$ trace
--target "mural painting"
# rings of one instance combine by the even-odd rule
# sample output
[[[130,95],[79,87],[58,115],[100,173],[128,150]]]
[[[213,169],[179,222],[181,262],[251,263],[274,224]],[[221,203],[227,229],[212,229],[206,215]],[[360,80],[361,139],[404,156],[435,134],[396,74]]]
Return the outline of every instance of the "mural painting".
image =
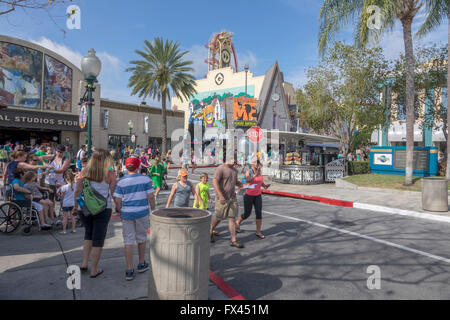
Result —
[[[72,69],[55,59],[46,55],[45,57],[44,82],[44,109],[55,111],[70,111],[71,107],[72,92]]]
[[[193,96],[189,104],[189,124],[192,123],[195,125],[200,123],[205,127],[226,127],[226,112],[224,103],[226,98],[236,98],[245,96],[245,87],[240,87],[208,92],[199,93]],[[247,97],[253,97],[254,93],[254,85],[248,86]]]
[[[4,42],[0,42],[0,103],[5,105],[25,107],[30,108],[37,109],[41,108],[41,90],[42,68],[42,53],[35,50],[14,44]]]
[[[238,97],[233,99],[233,122],[234,126],[252,126],[256,125],[257,121],[257,106],[258,102],[257,99],[253,98]]]

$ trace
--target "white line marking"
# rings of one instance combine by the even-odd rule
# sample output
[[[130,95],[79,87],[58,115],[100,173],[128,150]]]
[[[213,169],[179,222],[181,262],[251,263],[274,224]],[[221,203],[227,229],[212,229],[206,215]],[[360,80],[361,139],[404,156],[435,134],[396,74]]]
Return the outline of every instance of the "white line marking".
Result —
[[[431,214],[414,211],[400,209],[381,206],[369,204],[359,203],[354,202],[353,207],[356,208],[380,212],[395,214],[406,216],[410,216],[412,217],[431,220],[450,223],[450,217]]]
[[[351,235],[382,244],[421,255],[430,258],[444,262],[450,264],[450,259],[449,259],[429,253],[404,246],[384,240],[378,239],[373,237],[342,229],[337,228],[314,222],[302,219],[286,216],[266,211],[262,211],[268,214],[277,216],[292,220],[307,223],[319,227],[333,230],[342,233]]]

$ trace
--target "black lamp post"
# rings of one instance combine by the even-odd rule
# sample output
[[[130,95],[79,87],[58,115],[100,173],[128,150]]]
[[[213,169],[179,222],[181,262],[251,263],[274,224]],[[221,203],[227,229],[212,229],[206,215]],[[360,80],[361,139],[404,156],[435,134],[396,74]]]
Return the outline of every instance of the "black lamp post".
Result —
[[[82,101],[87,103],[88,107],[88,153],[88,157],[90,157],[92,153],[92,106],[95,104],[92,95],[96,88],[94,84],[97,82],[97,77],[101,70],[101,62],[99,58],[95,54],[95,50],[91,48],[88,52],[87,56],[83,57],[81,64],[81,69],[85,79],[87,83],[86,87],[87,98],[83,97]]]
[[[249,68],[249,65],[247,64],[246,63],[244,67],[245,73],[245,98],[247,98],[247,76]]]

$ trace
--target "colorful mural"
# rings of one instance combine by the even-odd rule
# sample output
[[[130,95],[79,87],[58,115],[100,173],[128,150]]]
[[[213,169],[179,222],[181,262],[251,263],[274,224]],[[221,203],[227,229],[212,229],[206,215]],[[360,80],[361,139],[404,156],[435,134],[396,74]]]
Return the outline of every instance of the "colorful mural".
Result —
[[[46,55],[45,58],[44,81],[44,109],[56,111],[70,111],[71,107],[72,92],[72,69],[55,59]]]
[[[205,127],[226,127],[226,113],[224,103],[225,98],[241,97],[245,97],[245,87],[238,87],[227,89],[198,93],[192,97],[189,106],[189,123],[198,124],[199,122]],[[254,97],[254,85],[252,85],[247,87],[247,97]]]
[[[4,42],[0,42],[0,103],[7,105],[24,107],[36,109],[40,109],[41,93],[42,65],[42,53],[35,50],[14,44]]]

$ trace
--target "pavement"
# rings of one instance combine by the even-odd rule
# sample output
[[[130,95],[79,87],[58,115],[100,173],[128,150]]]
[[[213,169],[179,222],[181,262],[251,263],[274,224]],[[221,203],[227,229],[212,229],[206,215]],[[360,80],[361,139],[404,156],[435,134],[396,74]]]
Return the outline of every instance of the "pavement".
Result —
[[[217,229],[221,234],[211,248],[209,300],[266,299],[382,299],[449,298],[448,293],[450,265],[450,251],[449,242],[450,225],[431,219],[426,220],[429,215],[435,217],[448,217],[448,213],[431,213],[421,210],[421,193],[396,191],[337,188],[334,184],[304,186],[279,184],[271,182],[270,190],[280,195],[264,194],[264,220],[263,229],[266,239],[262,240],[254,236],[254,222],[243,223],[239,239],[245,243],[245,249],[230,248],[228,244],[229,237],[225,223],[220,224]],[[78,228],[75,234],[60,235],[57,230],[36,232],[27,237],[17,234],[0,234],[0,300],[19,299],[70,300],[144,300],[147,294],[148,273],[138,274],[133,281],[124,281],[125,265],[121,223],[119,217],[113,217],[110,223],[99,267],[106,271],[96,279],[90,279],[88,275],[82,274],[80,290],[67,290],[67,266],[80,264],[84,229]],[[379,265],[388,276],[384,291],[367,291],[365,269],[370,264]],[[201,172],[208,172],[211,180],[215,168],[198,168],[195,175],[190,174],[190,181],[197,182]],[[358,203],[393,209],[390,211],[359,208]],[[160,201],[165,204],[169,191],[162,191]],[[415,212],[424,216],[406,215],[395,211]],[[177,170],[170,170],[169,175],[172,183]],[[243,201],[239,196],[240,211]],[[135,265],[138,259],[135,251]]]

